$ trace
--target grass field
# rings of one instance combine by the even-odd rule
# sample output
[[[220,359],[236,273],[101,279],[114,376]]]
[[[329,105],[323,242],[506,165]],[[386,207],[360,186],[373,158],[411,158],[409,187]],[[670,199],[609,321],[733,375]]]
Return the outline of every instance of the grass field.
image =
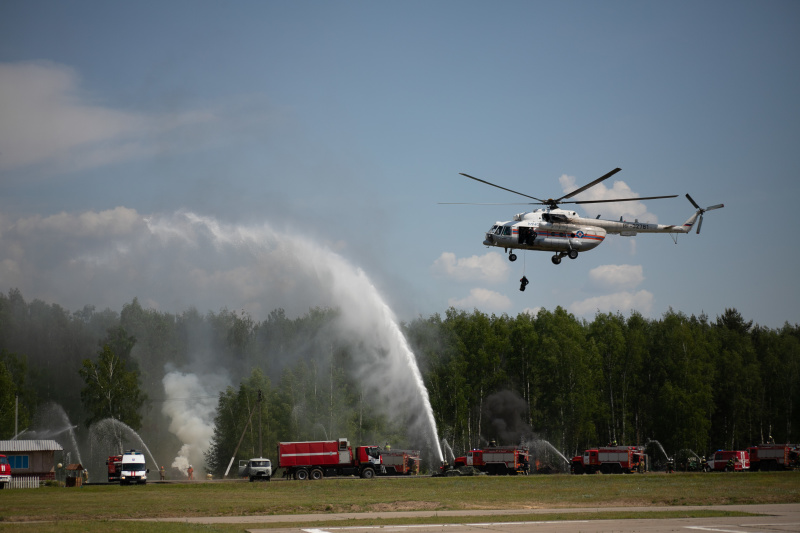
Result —
[[[591,476],[547,475],[517,477],[385,478],[366,480],[346,478],[318,481],[275,481],[268,483],[224,482],[169,484],[123,487],[115,485],[101,485],[78,488],[48,488],[0,491],[0,530],[47,531],[229,531],[244,531],[249,524],[202,526],[186,524],[148,524],[140,522],[117,522],[125,519],[210,516],[244,516],[381,511],[522,509],[588,507],[601,508],[612,515],[614,507],[641,506],[644,512],[648,506],[714,505],[800,502],[800,472],[779,473],[600,475]],[[517,515],[512,519],[530,519],[530,515]]]

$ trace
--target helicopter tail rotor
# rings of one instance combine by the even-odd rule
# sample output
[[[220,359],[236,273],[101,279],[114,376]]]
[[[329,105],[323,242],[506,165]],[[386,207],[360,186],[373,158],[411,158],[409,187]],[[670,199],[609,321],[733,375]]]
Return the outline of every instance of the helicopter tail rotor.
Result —
[[[696,234],[699,234],[701,229],[704,215],[705,212],[716,209],[723,208],[725,204],[719,204],[711,206],[705,208],[701,208],[693,199],[687,192],[686,197],[695,208],[696,208],[699,215],[698,225],[697,227]]]

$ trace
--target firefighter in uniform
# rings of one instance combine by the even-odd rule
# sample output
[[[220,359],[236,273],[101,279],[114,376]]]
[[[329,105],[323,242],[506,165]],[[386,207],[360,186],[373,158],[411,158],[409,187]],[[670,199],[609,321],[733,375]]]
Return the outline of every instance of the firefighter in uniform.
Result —
[[[161,481],[165,480],[165,469],[163,465],[160,468],[159,472],[160,474],[160,479]]]
[[[194,479],[193,474],[193,467],[190,465],[188,469],[188,478],[189,480],[193,480]]]

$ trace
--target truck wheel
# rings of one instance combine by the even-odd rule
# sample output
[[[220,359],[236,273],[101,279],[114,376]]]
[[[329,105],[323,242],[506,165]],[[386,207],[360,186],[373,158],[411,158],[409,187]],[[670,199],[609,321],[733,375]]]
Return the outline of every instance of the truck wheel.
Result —
[[[373,468],[368,467],[363,470],[361,474],[361,477],[365,479],[370,479],[374,478],[375,474],[375,472]]]
[[[321,469],[316,468],[310,471],[310,478],[313,480],[321,480],[323,477],[323,473]]]
[[[301,469],[296,472],[295,476],[297,480],[307,480],[308,478],[308,471],[304,469]]]
[[[266,479],[267,483],[268,482],[271,480],[271,476],[267,476]]]
[[[252,475],[251,477],[250,475],[249,480],[251,483],[254,482],[254,478],[255,479]]]

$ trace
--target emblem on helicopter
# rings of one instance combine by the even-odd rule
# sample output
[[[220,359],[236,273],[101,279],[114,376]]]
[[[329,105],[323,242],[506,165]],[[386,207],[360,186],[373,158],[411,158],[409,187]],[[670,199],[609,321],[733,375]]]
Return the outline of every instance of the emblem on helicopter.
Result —
[[[607,234],[617,234],[623,236],[634,236],[640,233],[664,233],[673,234],[688,233],[697,221],[696,234],[700,234],[704,212],[724,207],[722,203],[701,209],[688,193],[687,198],[696,210],[682,225],[666,225],[624,221],[621,216],[619,221],[583,218],[574,211],[560,208],[562,204],[589,204],[652,200],[678,197],[673,195],[596,200],[569,200],[621,171],[617,168],[585,185],[557,199],[543,200],[464,173],[459,174],[470,179],[534,200],[522,205],[540,205],[545,207],[515,215],[512,221],[496,222],[485,235],[483,245],[504,248],[510,261],[515,261],[517,257],[513,250],[530,250],[554,252],[552,259],[553,264],[560,264],[562,258],[566,256],[575,260],[580,253],[591,250],[603,242]],[[516,204],[483,204],[460,202],[440,202],[440,204],[503,205],[520,205]]]

